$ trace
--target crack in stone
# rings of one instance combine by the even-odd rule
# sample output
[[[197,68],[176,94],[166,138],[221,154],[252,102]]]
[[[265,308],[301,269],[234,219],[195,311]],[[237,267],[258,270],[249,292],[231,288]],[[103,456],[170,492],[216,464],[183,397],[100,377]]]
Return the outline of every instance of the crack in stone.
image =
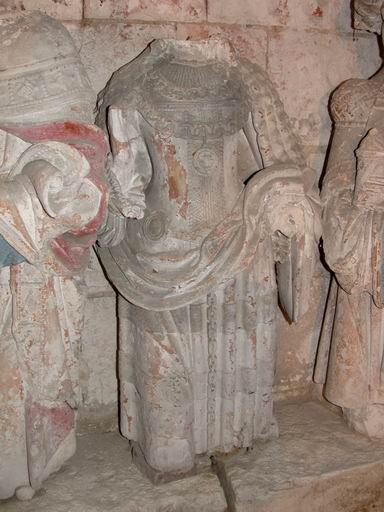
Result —
[[[236,496],[230,479],[227,474],[226,469],[225,463],[221,460],[212,455],[210,458],[213,472],[215,473],[218,479],[223,490],[224,495],[228,505],[227,512],[236,512]]]

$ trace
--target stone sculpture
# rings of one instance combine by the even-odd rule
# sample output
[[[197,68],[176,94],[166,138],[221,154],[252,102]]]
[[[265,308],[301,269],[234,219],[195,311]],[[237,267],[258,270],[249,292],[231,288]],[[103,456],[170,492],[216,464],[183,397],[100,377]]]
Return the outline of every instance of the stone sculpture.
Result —
[[[80,401],[77,362],[82,325],[82,272],[88,262],[90,249],[96,238],[96,232],[104,217],[108,200],[104,169],[108,148],[103,131],[92,125],[93,97],[89,83],[70,35],[61,24],[49,17],[38,13],[25,14],[20,13],[3,16],[0,21],[0,267],[1,338],[0,342],[0,498],[4,499],[16,493],[20,498],[30,498],[46,477],[74,453],[76,409]]]
[[[198,42],[165,40],[156,41],[137,58],[116,72],[100,95],[97,123],[110,135],[112,156],[108,172],[112,189],[108,218],[100,234],[100,257],[111,280],[120,292],[119,313],[120,332],[119,365],[121,431],[143,454],[154,475],[181,475],[194,470],[197,455],[249,446],[258,438],[267,438],[278,433],[271,406],[276,348],[275,320],[278,310],[275,263],[277,267],[280,300],[291,319],[297,321],[305,311],[310,295],[309,284],[316,253],[317,201],[314,173],[307,168],[300,146],[271,82],[258,66],[239,59],[228,42],[212,39]],[[131,214],[142,219],[124,221]]]
[[[342,84],[332,96],[331,111],[334,124],[333,139],[322,191],[324,203],[324,249],[326,261],[335,274],[331,285],[316,366],[315,381],[325,383],[324,394],[329,401],[342,407],[346,420],[355,430],[373,437],[384,437],[384,398],[383,371],[384,339],[382,242],[384,225],[383,218],[383,175],[384,78],[382,70],[369,80],[353,79]],[[354,24],[356,29],[380,32],[382,24],[383,0],[356,0],[354,4]]]

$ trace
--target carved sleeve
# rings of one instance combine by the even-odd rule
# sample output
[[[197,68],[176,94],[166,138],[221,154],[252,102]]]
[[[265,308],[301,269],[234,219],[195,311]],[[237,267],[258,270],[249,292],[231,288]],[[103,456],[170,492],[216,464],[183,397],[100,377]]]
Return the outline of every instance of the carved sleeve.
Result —
[[[257,66],[246,61],[244,63],[244,80],[248,87],[248,92],[251,104],[251,115],[245,130],[251,147],[257,146],[261,156],[264,168],[274,165],[283,163],[288,164],[288,163],[305,166],[305,159],[301,147],[300,142],[293,130],[289,118],[285,112],[281,101],[274,87],[266,74]],[[253,139],[251,134],[253,130]]]
[[[24,258],[31,263],[35,263],[39,261],[41,252],[46,242],[67,231],[71,228],[67,225],[63,225],[59,220],[55,219],[48,215],[37,195],[36,190],[28,176],[21,174],[10,180],[2,179],[0,187],[0,236]]]
[[[247,61],[243,61],[244,82],[248,88],[248,95],[250,103],[250,115],[247,125],[244,129],[256,161],[261,159],[261,170],[271,175],[277,172],[280,178],[277,194],[278,207],[274,210],[283,212],[286,207],[298,213],[297,228],[300,231],[299,224],[303,230],[304,222],[301,207],[304,207],[304,202],[308,203],[305,208],[310,211],[315,224],[314,231],[320,236],[319,220],[320,216],[320,207],[318,197],[317,180],[315,172],[307,166],[299,138],[294,131],[280,99],[274,87],[268,77],[262,69]],[[271,228],[281,230],[284,234],[295,221],[290,223],[288,217],[282,214],[278,216],[278,220]],[[281,194],[281,190],[288,185],[293,192]]]
[[[108,168],[107,174],[111,190],[111,194],[107,217],[98,234],[98,241],[100,246],[111,246],[118,245],[124,237],[127,217],[139,219],[143,217],[145,208],[145,189],[152,178],[152,166],[150,158],[142,132],[141,125],[144,121],[140,113],[136,110],[111,107],[108,112],[108,127],[111,149],[111,156]]]
[[[142,133],[141,125],[144,121],[140,113],[136,110],[115,108],[111,107],[108,114],[108,127],[112,156],[109,168],[109,176],[113,181],[111,200],[122,215],[127,218],[143,218],[145,205],[145,196],[144,191],[152,176],[152,165]]]
[[[39,220],[43,218],[44,214],[42,207],[37,198],[31,183],[26,176],[19,176],[15,180],[9,181],[1,180],[0,195],[0,231],[1,237],[23,257],[32,263],[38,259],[38,254],[41,247],[41,237],[38,230]]]
[[[275,260],[277,264],[280,301],[289,317],[296,322],[307,310],[309,302],[309,288],[306,283],[313,274],[318,248],[316,241],[320,235],[320,209],[315,172],[307,166],[299,139],[293,130],[289,119],[275,89],[266,74],[258,67],[249,63],[244,63],[244,81],[247,85],[250,104],[250,116],[244,131],[255,158],[261,165],[261,169],[251,181],[256,185],[257,179],[263,176],[270,183],[267,197],[264,201],[265,215],[268,230],[272,238]]]
[[[66,144],[52,141],[30,145],[0,129],[2,143],[0,156],[7,156],[11,147],[13,160],[12,165],[8,165],[9,159],[4,157],[0,166],[1,183],[0,190],[0,234],[4,240],[26,259],[32,263],[39,259],[40,252],[48,241],[68,231],[80,229],[94,218],[100,206],[101,194],[98,188],[87,178],[90,168],[88,161],[80,152]]]

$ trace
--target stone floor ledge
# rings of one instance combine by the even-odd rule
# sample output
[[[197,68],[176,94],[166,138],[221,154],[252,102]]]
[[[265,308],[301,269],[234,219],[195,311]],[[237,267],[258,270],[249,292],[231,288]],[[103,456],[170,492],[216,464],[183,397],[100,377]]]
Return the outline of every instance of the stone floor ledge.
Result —
[[[116,433],[79,435],[78,453],[57,473],[46,481],[43,489],[30,502],[21,502],[14,499],[0,502],[0,512],[233,512],[384,512],[384,442],[370,440],[349,430],[340,416],[322,404],[314,402],[277,404],[275,408],[280,428],[280,437],[276,440],[256,444],[253,450],[216,460],[217,471],[224,488],[215,474],[206,473],[158,486],[152,485],[139,471],[132,462],[128,442]]]

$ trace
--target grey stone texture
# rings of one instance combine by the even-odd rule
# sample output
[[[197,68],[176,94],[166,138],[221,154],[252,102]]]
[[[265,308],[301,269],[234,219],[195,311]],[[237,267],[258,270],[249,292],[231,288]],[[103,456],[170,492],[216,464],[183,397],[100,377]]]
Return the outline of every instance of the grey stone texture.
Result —
[[[90,434],[78,437],[78,446],[77,453],[63,469],[47,482],[44,491],[37,494],[31,502],[25,503],[14,500],[0,504],[0,508],[2,512],[81,512],[174,512],[225,512],[226,502],[219,481],[213,473],[207,473],[160,486],[153,486],[132,462],[129,443],[116,433],[109,434]]]
[[[371,441],[359,434],[351,432],[345,424],[341,416],[319,403],[309,402],[300,404],[280,404],[276,409],[276,414],[280,427],[280,437],[272,442],[256,444],[252,452],[234,457],[230,460],[224,462],[229,486],[234,497],[234,511],[239,512],[321,512],[328,510],[334,512],[348,511],[355,512],[381,510],[384,505],[384,494],[381,483],[384,476],[384,448],[381,442]]]
[[[236,447],[248,447],[257,439],[277,435],[272,410],[272,394],[276,356],[276,324],[280,313],[278,297],[288,320],[298,323],[308,310],[311,294],[309,289],[318,253],[317,241],[321,231],[319,200],[315,172],[307,167],[299,139],[291,126],[276,92],[262,68],[238,56],[228,39],[216,38],[199,41],[157,40],[139,57],[117,71],[99,97],[97,124],[107,132],[112,150],[108,174],[113,185],[110,196],[108,218],[99,238],[98,253],[108,276],[119,292],[119,326],[120,430],[125,437],[138,442],[148,464],[162,473],[186,472],[193,468],[196,455],[218,451],[229,452]]]
[[[130,459],[128,442],[115,433],[107,434],[92,434],[78,437],[78,453],[65,465],[61,471],[47,480],[43,490],[38,493],[31,502],[20,502],[14,499],[1,504],[1,512],[106,512],[225,512],[323,512],[327,510],[334,512],[376,512],[384,507],[384,494],[382,483],[384,476],[384,449],[382,443],[372,441],[347,429],[341,416],[321,404],[309,402],[298,404],[281,404],[275,409],[280,426],[280,439],[256,444],[253,451],[235,456],[223,461],[226,480],[226,495],[232,498],[228,504],[224,497],[224,492],[215,475],[208,473],[160,486],[153,486],[139,471]]]
[[[154,12],[152,18],[145,21],[132,15],[130,19],[84,19],[83,23],[71,22],[66,24],[77,44],[95,90],[99,91],[115,69],[123,65],[141,52],[151,40],[160,38],[199,39],[217,35],[225,36],[232,42],[240,56],[249,59],[267,71],[283,102],[285,109],[304,143],[304,150],[310,164],[320,176],[331,131],[331,122],[328,111],[329,94],[343,81],[351,77],[369,77],[380,67],[379,49],[375,35],[352,32],[349,0],[330,2],[297,1],[271,2],[267,0],[257,1],[257,9],[252,6],[256,3],[243,0],[235,5],[238,18],[227,16],[235,4],[231,1],[217,2],[210,0],[208,4],[209,22],[190,18],[185,22],[176,21],[171,15],[166,21],[160,21]],[[274,391],[279,399],[289,396],[310,396],[314,359],[327,288],[327,275],[320,265],[312,285],[312,301],[305,322],[298,326],[287,324],[283,318],[280,323],[278,359]],[[280,10],[287,5],[290,14],[282,24]],[[117,397],[110,395],[111,402],[115,401]],[[253,10],[253,15],[249,16],[249,9]]]
[[[113,71],[140,53],[151,40],[170,37],[198,39],[218,34],[228,37],[242,57],[247,57],[268,72],[283,102],[284,107],[302,138],[307,158],[320,176],[322,170],[331,128],[327,105],[330,93],[344,80],[353,77],[369,77],[379,68],[381,61],[376,37],[372,34],[352,33],[350,0],[249,0],[207,0],[203,6],[198,2],[196,12],[189,11],[188,7],[192,2],[149,1],[129,0],[125,2],[127,9],[121,9],[123,2],[96,2],[77,0],[58,2],[54,0],[3,0],[0,4],[0,13],[6,9],[40,9],[64,21],[75,40],[95,91],[103,87]],[[275,391],[278,397],[310,395],[311,391],[311,378],[320,322],[320,310],[323,306],[327,286],[324,272],[319,268],[318,275],[313,282],[313,298],[306,322],[298,327],[281,321]],[[95,338],[97,347],[109,345],[108,354],[113,358],[116,326],[111,319],[112,298],[108,290],[105,298],[91,299],[99,314],[103,329],[91,332],[83,342],[89,348]],[[83,378],[83,392],[97,409],[99,400],[88,386],[93,387],[98,377],[92,378],[91,352],[85,347],[83,358],[91,373]],[[113,409],[116,405],[117,397],[112,383],[104,388],[103,400]],[[96,373],[105,362],[104,370],[112,364],[111,359],[94,356],[99,361]],[[94,311],[91,305],[86,311],[86,322],[91,321]],[[112,9],[119,16],[112,18],[108,16]],[[109,340],[102,344],[107,332]]]
[[[384,438],[384,388],[382,380],[384,301],[382,254],[383,204],[382,160],[384,152],[383,130],[384,126],[383,108],[384,98],[383,92],[384,74],[381,69],[375,76],[368,80],[353,78],[340,85],[332,96],[330,107],[334,128],[322,190],[323,214],[323,241],[325,260],[335,274],[327,303],[326,314],[317,358],[315,380],[324,385],[324,396],[331,402],[341,407],[349,424],[361,433],[378,438]],[[382,33],[382,12],[384,4],[382,0],[355,0],[354,5],[354,24],[357,29],[375,31],[378,35]]]
[[[107,186],[103,178],[108,148],[103,133],[92,124],[92,99],[89,82],[71,37],[60,22],[42,13],[13,11],[0,18],[0,206],[2,253],[0,276],[1,332],[0,355],[0,499],[8,498],[16,492],[21,499],[26,499],[39,489],[43,481],[74,453],[76,440],[75,425],[78,406],[82,401],[78,365],[83,323],[84,286],[83,277],[97,232],[106,211]]]

